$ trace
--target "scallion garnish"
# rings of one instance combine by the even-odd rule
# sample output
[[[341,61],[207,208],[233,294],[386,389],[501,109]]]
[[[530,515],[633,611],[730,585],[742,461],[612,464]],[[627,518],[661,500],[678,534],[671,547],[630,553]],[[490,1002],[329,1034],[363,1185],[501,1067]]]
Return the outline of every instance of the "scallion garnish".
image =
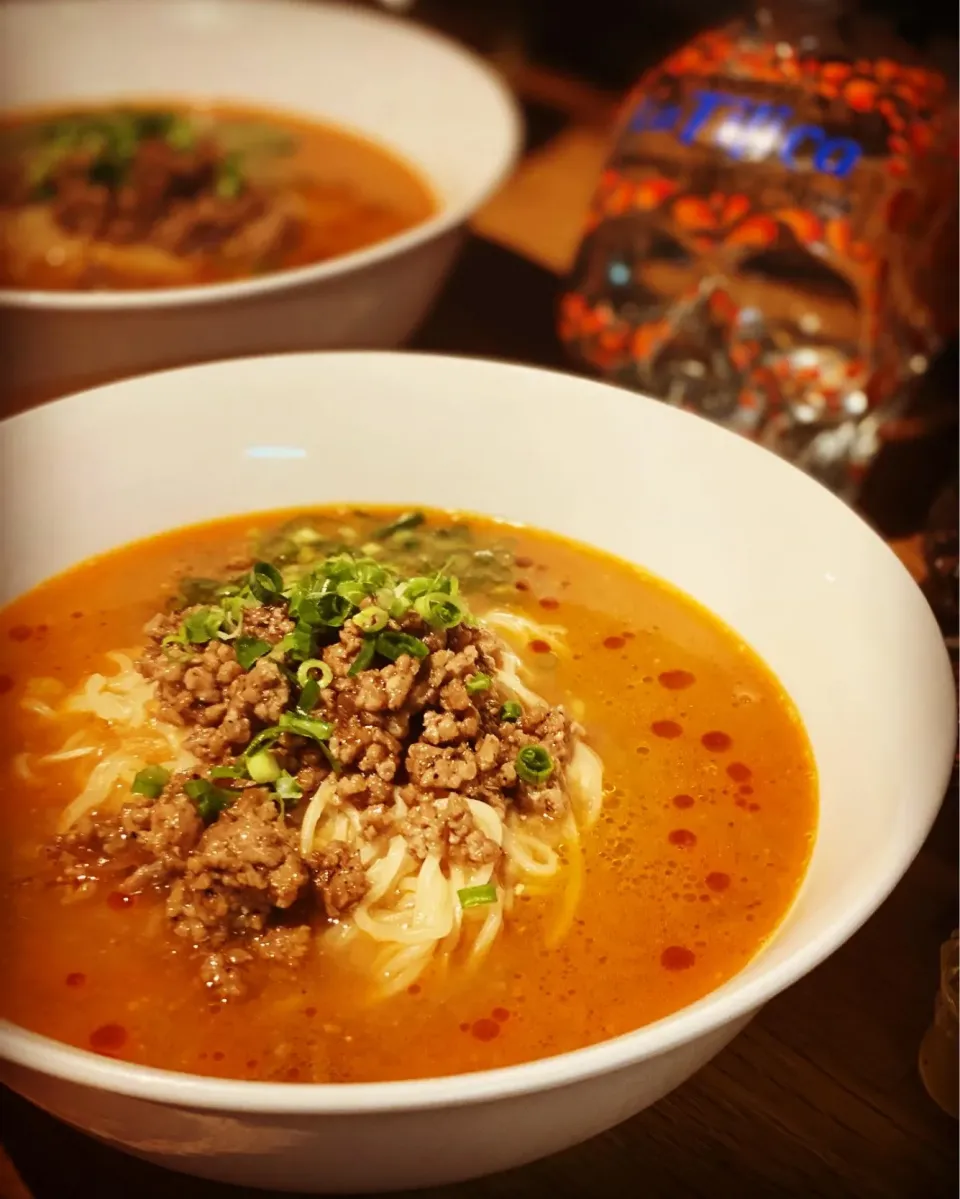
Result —
[[[457,893],[462,909],[466,910],[473,907],[495,903],[498,897],[496,885],[492,883],[459,889]]]
[[[358,612],[353,618],[353,623],[362,630],[366,632],[375,632],[384,628],[389,618],[388,613],[378,606],[372,605]]]
[[[350,580],[337,584],[336,589],[336,594],[342,598],[348,600],[350,604],[355,607],[359,607],[368,594],[367,590],[357,581]]]
[[[295,777],[284,771],[279,775],[275,781],[274,788],[276,796],[282,801],[295,800],[302,797],[303,791]]]
[[[236,793],[216,787],[208,779],[189,779],[184,785],[184,792],[194,803],[199,814],[205,823],[210,823],[218,817],[221,812],[233,804],[236,798]]]
[[[373,662],[377,649],[377,637],[366,637],[359,651],[348,671],[348,676],[353,677],[370,667]]]
[[[296,702],[296,708],[298,712],[308,717],[315,707],[319,698],[320,689],[316,679],[308,679],[306,683],[301,689]]]
[[[156,765],[150,765],[137,772],[134,778],[130,789],[133,794],[144,796],[151,799],[158,799],[170,778],[170,772],[162,766]]]
[[[245,768],[241,765],[235,766],[215,766],[209,771],[211,779],[245,779],[249,777]]]
[[[465,687],[468,694],[477,694],[489,689],[492,681],[489,676],[481,672],[479,672],[470,676],[465,683]]]
[[[324,594],[304,597],[297,604],[296,613],[299,621],[308,626],[341,627],[354,609],[355,605],[348,599],[334,592]]]
[[[196,644],[203,644],[208,642],[216,636],[222,626],[225,614],[222,608],[204,607],[195,610],[187,614],[182,621],[179,640],[185,643]]]
[[[402,515],[397,519],[377,530],[373,533],[373,537],[378,540],[384,540],[399,532],[408,531],[421,525],[426,519],[424,514],[419,511],[412,511]]]
[[[312,739],[319,742],[323,742],[329,739],[333,732],[333,725],[325,721],[310,719],[285,711],[280,717],[277,726],[280,732],[286,732]]]
[[[234,646],[237,662],[247,672],[259,658],[269,653],[272,647],[270,643],[260,638],[242,635],[237,638]]]
[[[283,638],[281,643],[284,647],[284,651],[295,660],[304,659],[308,660],[313,652],[313,631],[307,624],[299,622],[292,633],[288,634]]]
[[[318,742],[321,751],[326,758],[330,766],[336,773],[340,773],[343,768],[343,764],[333,753],[326,742]]]
[[[391,630],[383,630],[376,639],[376,652],[390,661],[396,661],[401,655],[405,654],[418,659],[424,659],[429,653],[429,648],[423,641],[411,635]]]
[[[257,783],[264,784],[276,781],[281,776],[281,768],[274,754],[269,749],[261,749],[246,759],[247,771],[251,779]]]
[[[277,725],[263,730],[254,737],[247,746],[242,757],[242,761],[246,762],[249,758],[260,750],[276,741],[282,734],[284,730]]]
[[[554,769],[554,763],[552,757],[546,749],[538,745],[529,745],[522,748],[518,753],[515,760],[515,766],[517,774],[522,781],[532,785],[541,784],[549,778]]]
[[[315,681],[319,691],[329,686],[333,678],[332,670],[323,660],[314,658],[304,661],[299,667],[296,673],[297,682],[303,687],[310,681]]]
[[[253,566],[249,579],[249,588],[253,595],[263,603],[273,602],[280,596],[283,589],[283,579],[278,569],[270,563],[260,561]]]
[[[520,720],[523,714],[521,705],[517,701],[509,700],[502,705],[500,712],[500,720],[506,722],[516,722]]]
[[[452,628],[463,621],[465,613],[465,606],[453,595],[438,591],[434,591],[421,596],[415,600],[414,607],[419,616],[434,628],[445,629]]]

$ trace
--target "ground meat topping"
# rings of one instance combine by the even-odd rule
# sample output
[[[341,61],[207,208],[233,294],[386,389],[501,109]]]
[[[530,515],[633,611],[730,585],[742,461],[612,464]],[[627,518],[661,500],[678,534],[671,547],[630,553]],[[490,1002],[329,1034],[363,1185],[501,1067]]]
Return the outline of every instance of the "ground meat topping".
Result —
[[[497,676],[505,653],[491,632],[467,617],[451,627],[432,627],[422,614],[377,562],[337,554],[317,574],[298,572],[290,584],[275,567],[254,562],[222,592],[207,579],[190,593],[212,598],[159,614],[146,625],[148,644],[136,665],[156,687],[156,716],[181,728],[198,765],[167,779],[158,796],[135,795],[114,814],[92,814],[59,839],[53,848],[64,880],[85,885],[110,871],[126,893],[159,891],[174,935],[197,951],[201,982],[219,999],[239,998],[261,963],[293,967],[307,955],[312,933],[369,901],[368,869],[400,834],[415,861],[437,858],[441,869],[498,867],[502,851],[477,803],[508,821],[512,812],[553,821],[567,810],[565,771],[579,729],[560,708],[518,702]],[[518,753],[531,745],[547,754],[548,774],[517,773]],[[412,580],[434,590],[429,603],[441,606],[457,593],[452,579]],[[312,835],[300,829],[310,811]]]
[[[339,918],[364,897],[369,885],[357,852],[352,850],[342,842],[332,842],[309,858],[313,879],[313,884],[321,899],[327,916],[333,919]]]
[[[495,861],[500,852],[499,846],[479,829],[467,803],[457,794],[439,798],[428,798],[414,807],[401,826],[412,852],[421,859],[432,853],[439,857],[449,856],[452,861],[462,864],[478,865]]]

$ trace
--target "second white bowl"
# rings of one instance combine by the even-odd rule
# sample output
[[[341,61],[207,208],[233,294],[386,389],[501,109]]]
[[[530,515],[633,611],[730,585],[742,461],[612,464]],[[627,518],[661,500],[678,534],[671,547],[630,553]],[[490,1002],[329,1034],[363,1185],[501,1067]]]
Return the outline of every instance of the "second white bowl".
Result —
[[[0,290],[5,349],[0,395],[6,410],[114,378],[175,365],[238,355],[311,349],[396,346],[412,333],[434,300],[461,244],[465,223],[504,178],[518,151],[520,124],[514,103],[502,83],[484,64],[452,43],[409,22],[337,5],[276,0],[54,0],[42,4],[18,0],[0,7],[0,43],[5,49],[0,99],[4,108],[79,103],[157,96],[229,100],[299,113],[364,135],[401,155],[428,180],[440,203],[435,217],[367,249],[320,264],[230,284],[136,292],[52,292]]]

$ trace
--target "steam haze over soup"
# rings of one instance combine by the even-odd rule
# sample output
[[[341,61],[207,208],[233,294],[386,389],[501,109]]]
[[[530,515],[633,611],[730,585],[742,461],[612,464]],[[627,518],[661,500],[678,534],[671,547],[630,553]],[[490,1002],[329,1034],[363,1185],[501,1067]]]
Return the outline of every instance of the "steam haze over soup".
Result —
[[[669,1014],[721,984],[754,955],[790,906],[808,862],[816,821],[816,772],[799,718],[771,673],[732,632],[686,597],[624,562],[552,535],[473,516],[343,508],[232,519],[175,531],[86,562],[19,599],[0,615],[0,703],[5,741],[2,822],[9,866],[2,882],[3,1016],[69,1043],[141,1063],[233,1078],[349,1082],[433,1076],[506,1065],[588,1045]]]

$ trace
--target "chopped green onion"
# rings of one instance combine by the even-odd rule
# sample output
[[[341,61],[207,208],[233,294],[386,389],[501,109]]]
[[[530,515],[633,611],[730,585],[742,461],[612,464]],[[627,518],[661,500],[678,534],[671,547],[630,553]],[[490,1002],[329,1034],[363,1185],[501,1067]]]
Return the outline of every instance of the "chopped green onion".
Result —
[[[320,569],[322,573],[326,578],[336,581],[357,581],[357,560],[351,553],[341,553],[327,558]]]
[[[313,630],[306,624],[301,622],[297,624],[294,631],[284,636],[274,649],[274,654],[278,653],[282,657],[286,652],[295,660],[304,659],[309,660],[313,651]]]
[[[329,739],[333,731],[333,725],[325,721],[309,719],[285,711],[280,717],[277,726],[280,732],[286,732],[309,738],[319,742],[323,742]]]
[[[306,596],[298,603],[296,613],[299,620],[308,626],[323,625],[329,627],[341,627],[356,606],[349,600],[335,592],[316,596]]]
[[[232,779],[236,780],[245,779],[249,777],[246,769],[241,765],[237,766],[216,766],[211,769],[209,773],[211,778],[216,779]]]
[[[408,580],[398,588],[398,592],[410,606],[417,599],[433,591],[441,590],[434,585],[436,581],[433,577],[418,576]]]
[[[434,628],[447,629],[454,627],[463,621],[465,613],[464,605],[452,595],[434,590],[415,599],[414,607],[417,613]]]
[[[348,670],[348,676],[353,677],[370,667],[373,662],[377,648],[377,637],[366,637],[356,657]]]
[[[489,689],[492,681],[488,675],[478,672],[467,679],[465,685],[468,694],[477,694]]]
[[[336,594],[342,598],[347,600],[353,607],[359,607],[368,594],[365,588],[358,582],[351,580],[337,584]]]
[[[297,711],[304,715],[309,715],[315,707],[319,698],[320,690],[317,680],[310,678],[301,689],[296,704]]]
[[[473,907],[495,903],[498,897],[496,885],[492,883],[459,889],[458,896],[462,909],[466,910]]]
[[[205,607],[196,610],[187,614],[182,621],[180,641],[195,644],[202,644],[210,641],[218,632],[222,626],[225,614],[221,608]]]
[[[402,515],[392,522],[374,532],[373,537],[378,540],[384,540],[396,533],[410,530],[419,526],[426,520],[425,515],[419,511],[412,511]]]
[[[258,659],[271,651],[270,643],[262,639],[249,636],[239,636],[235,643],[235,650],[237,661],[244,671],[248,671]]]
[[[329,747],[325,742],[319,742],[319,748],[326,758],[330,766],[336,773],[340,773],[343,768],[343,764],[333,753]]]
[[[152,765],[144,768],[135,775],[130,789],[133,794],[144,796],[151,799],[156,799],[160,796],[170,777],[170,772],[160,765]]]
[[[242,761],[247,761],[249,757],[265,747],[270,745],[279,738],[284,730],[277,725],[263,730],[254,737],[247,746],[242,757]]]
[[[262,602],[267,603],[274,601],[280,596],[283,588],[282,576],[275,566],[269,563],[260,561],[254,565],[250,575],[249,582],[250,590],[256,598]]]
[[[184,785],[184,791],[189,798],[194,801],[197,811],[205,823],[210,823],[235,801],[236,796],[233,792],[216,787],[206,779],[189,779]]]
[[[299,667],[296,674],[297,682],[304,687],[308,681],[315,681],[320,691],[329,686],[333,678],[332,670],[323,660],[314,658],[304,661]],[[318,672],[314,680],[312,672]]]
[[[215,184],[215,192],[218,197],[224,199],[233,199],[239,196],[243,189],[243,177],[240,165],[240,157],[236,152],[230,152],[220,166]]]
[[[519,778],[530,785],[544,783],[550,776],[554,769],[553,759],[546,749],[538,745],[529,745],[524,747],[518,752],[515,762],[515,767]]]
[[[395,579],[393,572],[378,562],[368,558],[359,560],[357,564],[356,578],[359,584],[364,587],[369,594],[373,594],[393,583]]]
[[[191,149],[196,141],[196,132],[188,121],[179,117],[174,117],[169,128],[166,133],[165,140],[171,148],[182,151]]]
[[[353,623],[367,633],[382,630],[386,625],[389,618],[388,613],[380,607],[374,605],[361,610],[353,618]]]
[[[280,777],[281,768],[274,754],[269,749],[262,749],[247,758],[246,764],[249,775],[254,782],[262,784],[273,782]]]
[[[429,648],[423,641],[409,634],[387,630],[383,630],[376,639],[376,652],[391,661],[396,661],[398,657],[405,654],[418,659],[424,659],[429,653]]]
[[[275,793],[282,801],[300,799],[303,793],[302,789],[294,776],[283,770],[275,781]]]
[[[506,722],[516,722],[520,720],[523,714],[522,707],[517,701],[509,700],[502,705],[500,712],[500,720]]]

